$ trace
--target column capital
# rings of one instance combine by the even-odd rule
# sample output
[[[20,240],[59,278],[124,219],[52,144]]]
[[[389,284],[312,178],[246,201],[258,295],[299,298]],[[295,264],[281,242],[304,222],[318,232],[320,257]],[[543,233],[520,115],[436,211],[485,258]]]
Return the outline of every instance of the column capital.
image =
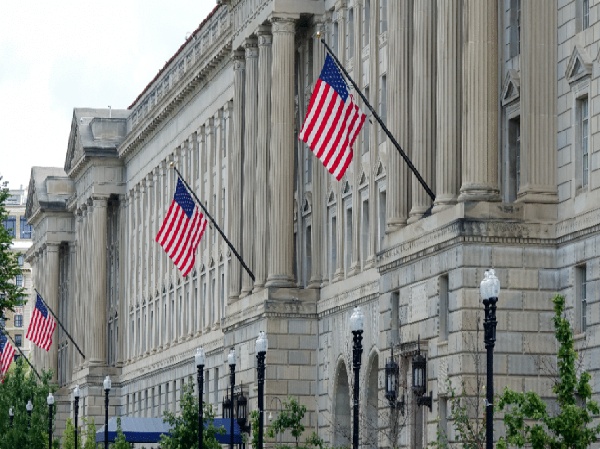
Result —
[[[233,66],[234,71],[243,71],[245,68],[245,52],[241,50],[236,50],[232,52],[232,58],[234,63]]]
[[[270,46],[272,45],[272,41],[271,26],[262,25],[258,27],[257,33],[258,39],[258,43],[259,47],[262,46]]]
[[[271,18],[272,28],[272,33],[274,34],[278,33],[289,34],[294,34],[296,30],[296,19],[292,17],[282,16],[275,16]]]
[[[244,41],[245,55],[246,59],[251,58],[257,58],[258,56],[258,39],[256,38],[249,38]]]

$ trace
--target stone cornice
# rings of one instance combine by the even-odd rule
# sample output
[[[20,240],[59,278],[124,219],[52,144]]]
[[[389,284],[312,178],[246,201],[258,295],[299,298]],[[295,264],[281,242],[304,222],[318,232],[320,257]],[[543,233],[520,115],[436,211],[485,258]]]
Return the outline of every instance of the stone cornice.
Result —
[[[178,82],[176,87],[155,106],[151,114],[147,115],[134,127],[125,140],[118,148],[119,158],[126,160],[136,154],[146,141],[151,139],[162,126],[169,121],[173,114],[193,96],[195,92],[209,84],[215,73],[228,63],[231,52],[231,42],[223,42],[211,56],[203,59]]]

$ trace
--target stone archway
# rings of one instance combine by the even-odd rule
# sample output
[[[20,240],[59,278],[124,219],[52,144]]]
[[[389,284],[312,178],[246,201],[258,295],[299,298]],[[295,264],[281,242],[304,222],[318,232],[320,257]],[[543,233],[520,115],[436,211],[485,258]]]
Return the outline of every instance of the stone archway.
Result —
[[[333,433],[333,447],[349,447],[351,444],[351,407],[349,381],[348,373],[344,362],[343,361],[338,364],[334,393]]]
[[[360,399],[364,402],[362,421],[362,447],[378,447],[378,432],[379,428],[378,411],[378,395],[379,391],[378,374],[378,369],[379,361],[377,352],[374,352],[370,358],[367,371],[366,390],[364,397]]]

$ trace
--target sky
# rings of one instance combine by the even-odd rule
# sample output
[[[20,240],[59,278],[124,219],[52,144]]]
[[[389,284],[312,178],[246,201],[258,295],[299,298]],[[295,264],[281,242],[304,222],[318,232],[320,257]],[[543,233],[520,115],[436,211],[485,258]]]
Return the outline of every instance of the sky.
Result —
[[[0,174],[12,190],[28,185],[32,166],[64,167],[73,110],[76,107],[126,109],[216,5],[216,0],[104,0],[100,1],[48,0],[3,1],[0,16]]]

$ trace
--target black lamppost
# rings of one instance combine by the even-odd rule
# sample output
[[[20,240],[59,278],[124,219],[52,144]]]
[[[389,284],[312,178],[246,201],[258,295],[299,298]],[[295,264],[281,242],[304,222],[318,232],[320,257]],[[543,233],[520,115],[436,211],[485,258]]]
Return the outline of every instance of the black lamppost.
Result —
[[[350,326],[353,336],[353,364],[354,374],[353,397],[353,449],[358,449],[359,445],[359,376],[361,363],[362,349],[362,336],[364,324],[364,316],[359,306],[356,306],[350,318]]]
[[[393,348],[392,349],[391,359],[386,362],[385,370],[386,388],[385,396],[388,401],[389,405],[392,410],[399,410],[403,416],[405,412],[404,408],[405,406],[404,394],[402,394],[402,398],[398,402],[398,389],[399,367],[397,363],[394,361]]]
[[[487,372],[486,395],[486,449],[493,449],[493,398],[494,394],[493,385],[493,351],[496,339],[496,328],[497,324],[496,315],[496,304],[498,300],[500,289],[500,284],[493,269],[490,269],[485,271],[484,278],[480,285],[480,292],[485,309],[484,330],[484,339],[487,355]]]
[[[105,422],[104,437],[104,441],[105,449],[108,449],[108,412],[109,398],[109,394],[111,387],[111,378],[107,375],[103,381],[103,385],[105,393]]]
[[[10,426],[12,429],[13,425],[14,415],[13,409],[11,406],[9,409],[9,420]]]
[[[230,380],[231,398],[229,414],[230,414],[230,441],[229,445],[230,449],[233,449],[234,441],[234,414],[233,409],[234,399],[235,372],[236,360],[235,349],[231,348],[230,352],[228,355],[228,362],[230,370]]]
[[[412,388],[414,393],[417,398],[417,405],[422,406],[427,406],[431,412],[432,408],[432,393],[428,396],[424,396],[427,388],[427,381],[426,358],[420,353],[420,335],[418,341],[418,346],[416,355],[413,356],[412,363]]]
[[[48,444],[48,449],[52,449],[52,422],[53,406],[55,401],[53,396],[51,392],[50,392],[47,398],[48,410],[48,433],[49,437]]]
[[[31,400],[28,400],[27,404],[26,405],[26,409],[28,416],[28,429],[32,428],[31,427],[31,418],[33,407]]]
[[[257,363],[258,391],[259,426],[258,431],[258,449],[263,449],[264,429],[264,392],[265,370],[265,359],[268,348],[268,340],[264,331],[260,331],[259,335],[255,343]]]
[[[198,395],[198,402],[199,406],[198,417],[198,445],[199,449],[202,449],[203,437],[203,371],[205,363],[205,354],[203,348],[199,347],[196,352],[195,357],[195,361],[197,369]]]
[[[80,390],[78,384],[74,388],[73,392],[74,404],[74,423],[75,445],[75,449],[78,449],[78,410],[79,406]]]

